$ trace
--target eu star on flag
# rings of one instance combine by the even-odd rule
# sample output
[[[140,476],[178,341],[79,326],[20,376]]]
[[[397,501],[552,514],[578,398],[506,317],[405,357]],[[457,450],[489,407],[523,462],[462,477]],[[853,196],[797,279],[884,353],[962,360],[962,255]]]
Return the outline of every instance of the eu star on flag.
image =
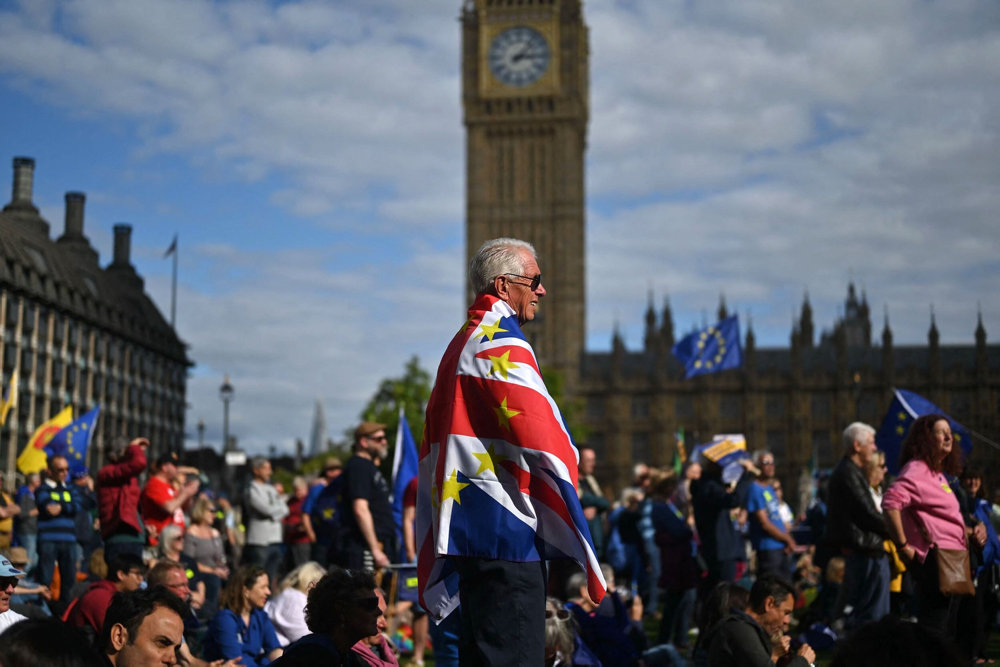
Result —
[[[48,457],[59,456],[65,457],[68,461],[71,473],[86,471],[86,457],[88,448],[96,426],[96,422],[100,411],[100,407],[96,407],[91,410],[59,431],[49,442],[44,449]]]
[[[690,334],[675,344],[671,351],[684,365],[686,379],[699,375],[707,374],[742,366],[742,356],[738,317],[733,315],[715,324]]]

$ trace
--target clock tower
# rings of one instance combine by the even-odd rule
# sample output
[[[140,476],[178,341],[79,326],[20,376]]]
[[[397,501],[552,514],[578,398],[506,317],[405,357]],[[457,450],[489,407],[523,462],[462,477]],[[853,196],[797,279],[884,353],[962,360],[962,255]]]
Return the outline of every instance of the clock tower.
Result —
[[[543,367],[561,371],[570,392],[575,388],[584,345],[585,329],[584,212],[584,159],[588,114],[588,35],[582,13],[582,0],[466,0],[462,10],[462,76],[464,120],[467,131],[467,204],[466,243],[467,261],[487,239],[506,236],[522,239],[534,244],[549,296],[541,300],[536,319],[524,329]]]

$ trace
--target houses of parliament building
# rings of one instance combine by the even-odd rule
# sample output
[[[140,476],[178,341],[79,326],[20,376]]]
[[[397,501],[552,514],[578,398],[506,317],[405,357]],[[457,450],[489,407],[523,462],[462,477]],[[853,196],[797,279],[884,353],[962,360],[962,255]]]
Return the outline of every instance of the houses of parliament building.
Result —
[[[510,235],[533,243],[545,272],[545,285],[555,295],[526,330],[542,365],[563,377],[566,395],[580,408],[583,436],[577,439],[597,452],[599,479],[618,490],[630,482],[634,462],[666,465],[673,460],[680,428],[690,444],[720,433],[745,433],[749,449],[768,448],[777,455],[779,473],[794,485],[800,471],[814,461],[829,467],[841,456],[840,435],[846,425],[858,419],[878,427],[892,399],[893,387],[906,388],[930,399],[971,430],[995,438],[1000,429],[1000,345],[988,345],[981,320],[969,323],[970,346],[942,346],[932,318],[926,346],[895,346],[887,319],[879,338],[874,338],[867,298],[848,285],[843,317],[818,337],[808,297],[804,300],[787,349],[757,348],[752,329],[745,331],[743,367],[685,381],[682,365],[669,353],[676,339],[670,306],[648,304],[643,350],[627,350],[616,333],[609,353],[585,351],[585,156],[588,119],[589,47],[581,0],[466,0],[462,8],[462,96],[466,137],[466,251],[469,258],[486,239]],[[728,315],[722,303],[718,318]]]

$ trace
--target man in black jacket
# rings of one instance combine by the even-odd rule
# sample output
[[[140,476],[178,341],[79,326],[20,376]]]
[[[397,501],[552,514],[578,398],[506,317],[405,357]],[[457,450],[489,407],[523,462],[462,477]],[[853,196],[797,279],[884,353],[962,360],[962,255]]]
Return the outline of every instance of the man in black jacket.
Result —
[[[772,667],[777,659],[789,653],[791,639],[786,634],[795,602],[795,590],[789,581],[772,574],[765,574],[758,578],[751,590],[748,604],[745,610],[735,609],[709,631],[706,640],[709,652],[708,667]],[[802,644],[785,667],[809,667],[815,660],[815,651],[807,644]]]
[[[890,571],[883,544],[889,535],[880,510],[876,505],[863,467],[876,451],[875,428],[860,422],[854,422],[843,432],[844,456],[830,476],[826,540],[834,553],[845,557],[845,573],[836,607],[836,620],[842,620],[844,629],[851,629],[871,621],[877,621],[890,612],[889,593]]]

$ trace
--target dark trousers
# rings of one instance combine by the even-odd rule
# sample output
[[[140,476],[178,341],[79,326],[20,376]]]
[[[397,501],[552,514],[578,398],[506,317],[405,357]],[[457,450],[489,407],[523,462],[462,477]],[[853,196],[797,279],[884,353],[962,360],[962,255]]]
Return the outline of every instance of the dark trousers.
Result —
[[[459,664],[478,667],[497,666],[542,665],[545,659],[545,606],[546,576],[545,565],[543,561],[525,563],[474,558],[455,558],[454,563],[459,576],[461,626]]]
[[[871,557],[861,553],[850,553],[845,558],[845,573],[837,603],[837,616],[844,615],[844,629],[852,630],[872,621],[878,621],[890,612],[890,574],[888,560],[885,556]],[[850,612],[846,613],[847,606],[851,608]]]
[[[758,550],[757,555],[757,577],[761,576],[765,574],[775,574],[788,580],[791,574],[789,563],[789,558],[783,549],[769,549],[767,550]]]
[[[256,565],[264,569],[269,576],[270,586],[275,587],[278,582],[278,571],[283,558],[283,553],[280,544],[258,545],[252,545],[248,544],[244,547],[243,554],[244,563]]]
[[[944,595],[939,590],[936,551],[931,548],[924,563],[913,562],[906,565],[913,574],[917,592],[917,608],[919,625],[928,632],[940,633],[957,647],[964,658],[973,658],[975,635],[975,622],[974,615],[975,598],[971,596]]]
[[[62,541],[40,540],[38,545],[39,553],[39,570],[40,582],[47,586],[51,584],[56,562],[58,560],[60,575],[60,605],[64,606],[70,602],[70,591],[76,582],[75,541]]]

